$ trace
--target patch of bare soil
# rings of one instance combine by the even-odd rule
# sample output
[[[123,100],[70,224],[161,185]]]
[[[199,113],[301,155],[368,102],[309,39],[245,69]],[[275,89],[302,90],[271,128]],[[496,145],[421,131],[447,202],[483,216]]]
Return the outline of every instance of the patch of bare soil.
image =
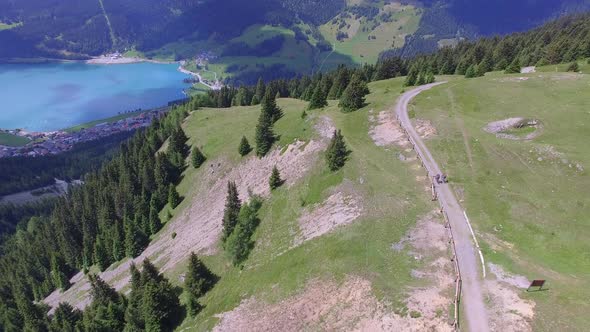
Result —
[[[198,193],[187,208],[147,247],[141,255],[133,260],[129,260],[110,270],[101,273],[100,277],[119,290],[129,283],[129,269],[133,261],[139,266],[146,257],[159,266],[161,272],[165,272],[189,256],[191,252],[211,253],[216,250],[216,245],[222,230],[222,220],[228,181],[235,181],[242,201],[247,201],[252,194],[267,197],[270,193],[268,179],[274,166],[278,168],[287,187],[297,182],[315,164],[328,142],[326,138],[308,142],[296,141],[283,149],[277,147],[263,158],[251,157],[233,168],[223,159],[216,160],[205,165],[208,169],[206,175],[200,180]],[[90,301],[88,294],[89,287],[86,278],[78,278],[77,283],[72,278],[73,286],[64,293],[55,291],[43,301],[54,308],[61,302],[65,301],[79,308],[84,308]],[[322,121],[326,134],[331,123],[330,118],[326,118]],[[177,236],[172,239],[173,232]]]
[[[322,138],[332,139],[333,135],[335,128],[332,119],[326,116],[321,116],[316,122],[314,128],[319,134]]]
[[[410,146],[405,133],[394,115],[394,111],[383,111],[379,113],[377,120],[373,119],[373,123],[369,133],[374,142],[378,146],[396,145],[405,148]]]
[[[529,286],[529,282],[525,277],[512,275],[504,271],[501,266],[493,264],[488,264],[492,273],[496,276],[497,280],[486,280],[484,285],[489,307],[490,327],[492,331],[506,331],[511,332],[532,331],[530,324],[534,316],[534,312],[535,302],[522,299],[517,295]]]
[[[245,300],[234,310],[218,315],[222,319],[213,331],[307,331],[311,330],[338,331],[452,331],[451,327],[437,318],[433,320],[424,316],[415,318],[395,314],[372,294],[371,283],[366,279],[350,276],[341,286],[332,281],[311,280],[301,293],[275,304],[268,304],[253,298]]]
[[[299,219],[299,224],[301,232],[295,239],[295,246],[299,245],[304,242],[323,235],[341,226],[349,224],[355,221],[362,213],[361,199],[351,190],[347,190],[341,186],[336,189],[323,203],[315,205],[306,211]]]
[[[427,139],[432,137],[436,135],[437,134],[437,130],[429,120],[420,119],[416,119],[415,123],[415,127],[418,133],[423,139]]]
[[[496,137],[514,140],[530,140],[535,138],[540,135],[541,129],[543,128],[542,124],[539,120],[516,117],[489,123],[484,128],[485,131],[496,135]],[[522,136],[512,131],[524,128],[534,128],[534,131]]]
[[[406,244],[412,247],[411,255],[423,262],[423,269],[412,271],[412,276],[423,280],[429,286],[423,287],[414,287],[406,290],[408,297],[405,302],[407,310],[402,313],[394,313],[390,304],[379,301],[373,294],[370,281],[357,276],[349,276],[341,285],[332,280],[311,279],[301,292],[277,303],[268,303],[253,297],[243,300],[241,304],[231,311],[218,315],[220,321],[213,331],[306,331],[310,330],[347,331],[452,331],[448,316],[448,307],[452,301],[443,294],[450,293],[454,284],[452,266],[447,253],[447,234],[439,215],[434,211],[419,219],[418,223],[399,244],[395,244],[401,252]],[[311,213],[327,205],[326,201]],[[338,192],[327,199],[340,196]]]

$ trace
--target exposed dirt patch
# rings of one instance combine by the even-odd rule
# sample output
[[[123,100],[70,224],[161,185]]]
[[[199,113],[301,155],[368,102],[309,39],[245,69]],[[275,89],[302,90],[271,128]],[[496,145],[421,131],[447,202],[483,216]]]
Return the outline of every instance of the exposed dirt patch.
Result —
[[[484,128],[485,131],[496,135],[495,137],[516,140],[530,140],[539,136],[543,127],[541,121],[534,119],[528,119],[518,117],[514,118],[510,118],[503,120],[492,122],[488,124]]]
[[[140,256],[133,260],[129,260],[110,270],[103,272],[99,276],[120,291],[129,281],[129,269],[132,261],[139,265],[146,258],[150,258],[164,272],[188,257],[191,252],[211,253],[216,250],[218,240],[222,230],[222,220],[228,181],[236,181],[241,201],[247,201],[252,194],[267,197],[270,193],[268,179],[274,165],[279,169],[286,186],[291,186],[306,174],[318,160],[321,152],[327,147],[328,140],[324,138],[308,142],[296,141],[283,149],[277,147],[262,159],[252,156],[234,168],[223,158],[206,163],[206,175],[199,179],[200,188],[189,206],[165,228]],[[57,290],[43,301],[54,308],[61,302],[65,301],[81,309],[91,302],[88,295],[89,286],[87,280],[76,275],[73,286],[63,294]],[[326,118],[321,121],[325,133],[333,131],[330,118]],[[172,239],[172,233],[176,233],[176,237]]]
[[[366,279],[350,276],[341,286],[332,281],[311,280],[301,293],[275,304],[264,303],[254,298],[246,299],[234,310],[218,315],[222,319],[213,331],[307,331],[311,330],[334,331],[393,331],[397,330],[410,331],[452,331],[451,327],[439,318],[431,319],[424,316],[412,318],[407,315],[403,317],[392,312],[387,306],[376,299],[371,290],[371,283]]]
[[[529,281],[526,277],[522,276],[513,275],[507,272],[500,266],[489,262],[488,266],[491,273],[496,276],[496,280],[486,280],[484,286],[488,304],[490,323],[490,327],[492,331],[512,331],[516,332],[527,331],[532,331],[530,324],[534,316],[534,311],[535,303],[531,301],[521,299],[517,294],[523,291],[530,285]]]
[[[408,309],[419,313],[423,316],[433,320],[441,319],[447,322],[450,318],[446,316],[448,307],[453,301],[446,294],[452,293],[451,289],[454,287],[454,273],[452,264],[448,255],[448,233],[442,222],[440,214],[436,211],[432,211],[420,219],[414,228],[407,233],[402,240],[391,246],[395,251],[402,251],[408,244],[412,248],[408,253],[421,262],[422,269],[412,271],[412,275],[416,278],[425,279],[430,285],[426,287],[415,288],[410,292],[407,302]]]
[[[369,133],[374,142],[378,146],[396,145],[405,148],[410,146],[406,135],[394,115],[393,111],[383,111],[379,113],[378,118],[374,121]]]
[[[418,133],[423,139],[427,139],[433,137],[437,134],[437,130],[429,120],[420,119],[416,119],[415,123],[415,127]]]
[[[321,116],[316,122],[314,128],[319,134],[320,136],[324,138],[330,139],[334,136],[333,135],[335,128],[332,119],[326,116]]]
[[[326,234],[338,227],[349,224],[356,220],[361,215],[363,210],[360,199],[357,194],[351,190],[347,190],[341,186],[336,189],[333,194],[326,199],[323,203],[316,205],[309,209],[300,217],[299,222],[301,233],[295,240],[296,246],[306,241]]]

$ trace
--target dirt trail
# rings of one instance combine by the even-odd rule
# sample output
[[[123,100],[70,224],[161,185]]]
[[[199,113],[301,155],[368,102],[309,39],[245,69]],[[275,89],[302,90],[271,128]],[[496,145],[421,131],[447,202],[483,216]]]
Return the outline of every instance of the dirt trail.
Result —
[[[484,304],[481,274],[481,269],[477,255],[477,249],[472,241],[472,237],[468,223],[458,202],[450,186],[444,184],[436,186],[440,200],[445,209],[454,235],[459,265],[462,277],[462,313],[466,318],[468,330],[472,331],[483,332],[490,330],[486,308]],[[430,176],[441,174],[441,170],[420,136],[413,127],[408,115],[408,105],[413,98],[424,91],[447,82],[442,82],[422,86],[405,93],[399,98],[395,107],[395,112],[403,128],[407,131],[415,145],[416,151],[420,156]]]

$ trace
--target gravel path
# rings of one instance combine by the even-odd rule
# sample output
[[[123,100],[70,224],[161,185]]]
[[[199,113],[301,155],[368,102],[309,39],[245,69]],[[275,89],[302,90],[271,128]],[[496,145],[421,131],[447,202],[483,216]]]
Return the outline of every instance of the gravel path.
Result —
[[[438,196],[446,212],[453,232],[462,279],[462,309],[461,313],[466,318],[468,331],[481,332],[489,331],[488,315],[484,304],[480,262],[476,246],[472,240],[472,236],[469,225],[462,208],[459,204],[451,188],[447,184],[437,185]],[[415,145],[416,151],[421,157],[428,172],[431,177],[442,172],[432,155],[411,123],[408,114],[407,106],[412,99],[422,92],[445,82],[440,82],[419,87],[403,94],[399,99],[395,107],[395,112],[402,126],[409,134]]]

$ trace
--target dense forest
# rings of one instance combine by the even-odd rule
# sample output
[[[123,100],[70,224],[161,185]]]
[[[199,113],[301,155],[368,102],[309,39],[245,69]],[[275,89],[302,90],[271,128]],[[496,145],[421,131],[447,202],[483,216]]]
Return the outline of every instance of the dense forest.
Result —
[[[109,160],[118,150],[120,143],[132,136],[134,132],[124,132],[95,140],[76,144],[72,149],[58,155],[54,155],[35,157],[16,157],[0,159],[0,196],[33,189],[54,184],[56,178],[69,182],[99,167],[105,161]]]

